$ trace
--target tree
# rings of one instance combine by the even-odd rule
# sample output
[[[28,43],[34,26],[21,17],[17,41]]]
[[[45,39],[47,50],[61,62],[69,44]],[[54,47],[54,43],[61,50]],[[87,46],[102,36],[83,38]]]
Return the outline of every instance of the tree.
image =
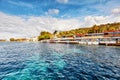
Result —
[[[53,36],[50,32],[43,31],[40,33],[40,37],[39,35],[38,37],[39,42],[41,40],[47,39],[51,39]]]
[[[87,32],[89,33],[93,33],[95,32],[91,29]]]
[[[94,33],[98,33],[99,27],[96,25],[95,24],[92,28]]]
[[[54,35],[57,34],[58,31],[56,29],[53,33]]]
[[[109,26],[109,30],[116,30],[114,26],[110,27]]]
[[[15,41],[15,39],[14,38],[10,38],[10,41]]]
[[[92,27],[86,28],[80,28],[66,31],[60,31],[58,35],[57,30],[54,31],[53,34],[49,33],[50,32],[43,31],[40,33],[40,37],[38,38],[43,39],[44,39],[48,38],[46,39],[50,38],[51,39],[53,35],[58,37],[59,35],[59,37],[72,35],[81,34],[94,33],[102,33],[109,30],[120,30],[120,22],[118,23],[113,23],[109,24],[111,23],[98,25],[93,25]]]

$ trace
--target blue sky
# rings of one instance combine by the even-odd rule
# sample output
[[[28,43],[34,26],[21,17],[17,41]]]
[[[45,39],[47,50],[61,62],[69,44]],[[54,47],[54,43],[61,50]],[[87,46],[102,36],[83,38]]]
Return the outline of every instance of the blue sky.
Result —
[[[98,24],[96,25],[103,24],[116,22],[120,22],[120,0],[0,0],[0,38],[20,37],[31,37],[39,35],[40,32],[44,30],[44,31],[48,31],[52,32],[56,30],[60,31],[74,29],[84,27],[90,27],[93,25]]]
[[[8,14],[15,15],[19,15],[36,16],[44,16],[49,15],[55,17],[65,17],[63,18],[72,17],[80,17],[90,15],[105,15],[109,14],[110,11],[108,11],[109,10],[112,8],[117,7],[119,4],[120,6],[120,0],[0,0],[0,11]],[[50,9],[54,9],[59,10],[59,13],[58,14],[54,14],[54,11],[53,14],[46,14],[49,10]],[[105,11],[106,8],[107,10],[107,11]],[[114,4],[114,7],[113,6]]]

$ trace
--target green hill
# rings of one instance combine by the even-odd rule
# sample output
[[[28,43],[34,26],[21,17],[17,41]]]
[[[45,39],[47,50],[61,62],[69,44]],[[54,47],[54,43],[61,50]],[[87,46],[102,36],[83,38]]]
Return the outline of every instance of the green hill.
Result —
[[[58,33],[60,34],[57,36],[70,36],[78,34],[82,34],[95,33],[101,33],[106,31],[115,30],[120,30],[120,22],[116,23],[112,23],[97,25],[93,25],[92,27],[82,28],[75,29],[66,31],[62,31]]]
[[[94,25],[91,27],[82,28],[74,29],[66,31],[60,31],[58,34],[56,31],[53,33],[48,32],[44,31],[41,32],[39,38],[38,36],[39,40],[48,39],[54,38],[55,33],[57,33],[57,35],[55,36],[59,37],[68,36],[72,36],[78,34],[83,34],[96,33],[101,33],[106,31],[115,30],[120,30],[120,22],[116,23],[111,23],[98,25]]]

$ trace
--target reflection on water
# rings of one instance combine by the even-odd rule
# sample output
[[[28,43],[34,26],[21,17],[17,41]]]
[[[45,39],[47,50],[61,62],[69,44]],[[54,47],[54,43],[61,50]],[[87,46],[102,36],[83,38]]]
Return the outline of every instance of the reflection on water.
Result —
[[[115,47],[97,46],[91,46],[77,45],[63,44],[59,44],[39,43],[11,43],[7,42],[9,43],[0,43],[0,80],[2,79],[3,80],[120,80],[120,47]]]

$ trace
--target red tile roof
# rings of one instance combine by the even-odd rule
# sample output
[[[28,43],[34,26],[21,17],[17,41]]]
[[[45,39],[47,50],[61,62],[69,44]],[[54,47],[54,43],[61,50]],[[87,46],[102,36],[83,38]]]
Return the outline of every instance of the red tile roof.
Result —
[[[120,30],[107,30],[109,31],[104,31],[104,33],[111,32],[120,32]]]
[[[76,36],[84,36],[86,34],[76,34]]]

